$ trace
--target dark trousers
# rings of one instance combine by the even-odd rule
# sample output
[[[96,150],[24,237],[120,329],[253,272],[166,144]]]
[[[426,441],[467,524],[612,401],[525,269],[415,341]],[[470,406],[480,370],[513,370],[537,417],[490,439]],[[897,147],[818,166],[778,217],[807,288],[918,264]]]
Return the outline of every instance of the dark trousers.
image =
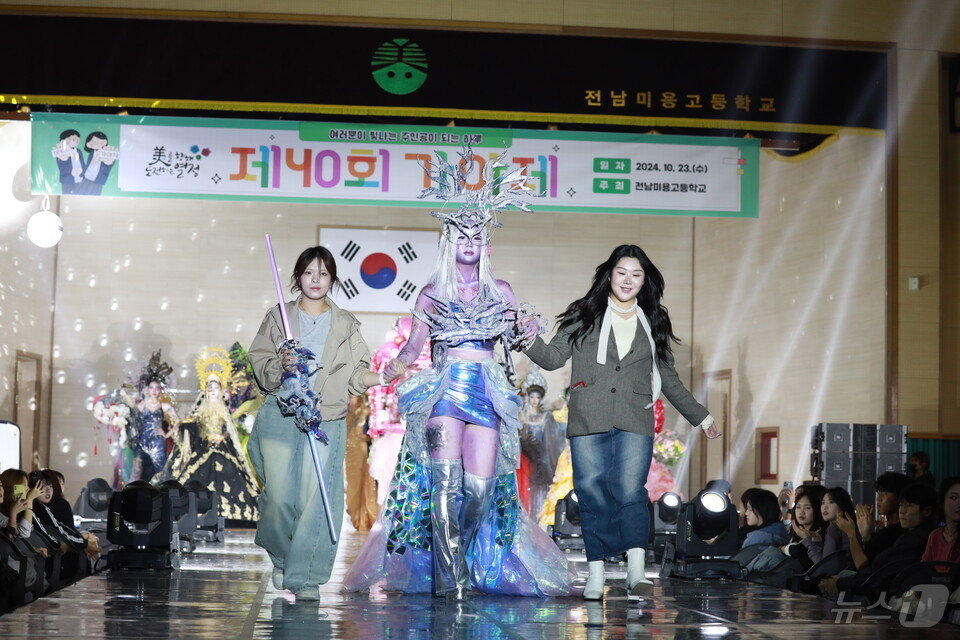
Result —
[[[574,486],[580,509],[581,527],[588,561],[594,561],[621,554],[631,548],[645,548],[648,541],[649,517],[649,499],[645,485],[651,462],[653,447],[653,437],[619,430],[613,428],[604,433],[575,436],[570,439]]]

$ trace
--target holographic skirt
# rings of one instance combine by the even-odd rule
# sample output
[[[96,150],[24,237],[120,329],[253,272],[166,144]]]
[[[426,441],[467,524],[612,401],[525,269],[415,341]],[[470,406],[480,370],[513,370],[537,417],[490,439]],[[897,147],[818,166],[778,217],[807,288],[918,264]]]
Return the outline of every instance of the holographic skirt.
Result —
[[[432,478],[424,431],[427,421],[448,390],[457,387],[461,374],[457,365],[463,361],[448,361],[440,370],[428,369],[402,384],[399,389],[399,406],[407,425],[404,441],[386,502],[355,561],[344,578],[344,589],[348,591],[368,590],[375,587],[409,593],[429,593],[433,591],[431,504]],[[473,587],[483,593],[549,597],[575,594],[572,584],[577,575],[567,564],[564,554],[522,507],[518,499],[515,472],[519,459],[519,400],[500,366],[492,361],[477,362],[479,374],[474,380],[483,383],[483,394],[503,428],[499,430],[496,479],[492,507],[483,517],[475,539],[465,553]]]
[[[454,360],[449,363],[449,378],[440,398],[433,407],[429,417],[443,416],[455,418],[470,424],[499,429],[500,421],[492,402],[486,393],[482,362],[474,361]]]

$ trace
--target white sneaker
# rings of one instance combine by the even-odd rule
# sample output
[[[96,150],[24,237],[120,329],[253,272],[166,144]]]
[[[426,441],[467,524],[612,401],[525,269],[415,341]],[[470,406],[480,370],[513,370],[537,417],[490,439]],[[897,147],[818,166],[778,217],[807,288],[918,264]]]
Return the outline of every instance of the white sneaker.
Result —
[[[602,600],[604,592],[604,560],[592,561],[588,562],[589,572],[587,582],[583,594],[584,600]]]
[[[283,569],[274,566],[272,573],[272,583],[275,589],[279,590],[283,590]]]

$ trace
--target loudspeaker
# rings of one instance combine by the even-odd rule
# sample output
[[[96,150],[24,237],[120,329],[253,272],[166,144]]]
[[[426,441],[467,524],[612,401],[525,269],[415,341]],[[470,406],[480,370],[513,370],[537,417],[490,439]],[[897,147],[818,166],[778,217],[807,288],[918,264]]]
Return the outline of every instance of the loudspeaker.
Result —
[[[907,425],[878,425],[878,451],[882,453],[899,453],[906,454],[907,450]]]
[[[852,455],[850,451],[825,451],[819,452],[817,466],[818,473],[816,475],[821,481],[824,486],[835,486],[841,484],[845,484],[851,480],[853,476],[853,466]]]
[[[851,451],[897,453],[906,453],[907,425],[852,424],[842,423],[822,423],[813,427],[812,448],[816,450],[831,451]]]
[[[849,452],[853,450],[853,425],[848,423],[822,423],[814,427],[813,448],[823,451],[842,452]]]
[[[905,473],[907,462],[907,455],[905,451],[901,453],[879,453],[877,456],[877,475],[888,472]]]

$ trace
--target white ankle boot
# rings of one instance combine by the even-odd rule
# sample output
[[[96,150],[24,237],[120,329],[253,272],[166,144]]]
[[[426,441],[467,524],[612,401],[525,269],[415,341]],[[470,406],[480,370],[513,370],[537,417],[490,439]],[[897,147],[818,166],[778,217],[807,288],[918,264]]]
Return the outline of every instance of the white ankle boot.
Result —
[[[640,597],[653,595],[653,583],[645,577],[645,549],[641,548],[632,548],[627,551],[627,587],[629,599],[639,599]]]
[[[604,560],[588,561],[589,573],[586,585],[583,594],[584,600],[602,600],[604,591]]]

